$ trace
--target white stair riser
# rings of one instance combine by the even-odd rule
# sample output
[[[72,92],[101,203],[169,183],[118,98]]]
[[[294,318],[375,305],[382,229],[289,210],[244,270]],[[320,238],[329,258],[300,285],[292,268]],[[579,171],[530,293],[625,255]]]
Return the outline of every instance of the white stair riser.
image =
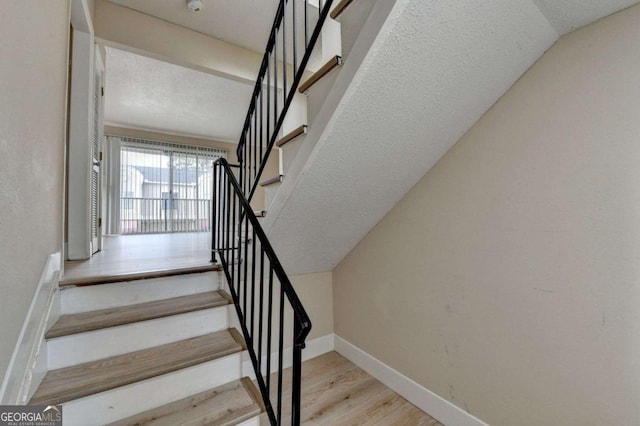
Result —
[[[48,370],[57,369],[149,348],[222,330],[227,329],[229,325],[229,305],[129,324],[55,338],[47,340]]]
[[[260,426],[260,418],[261,417],[257,416],[238,424],[237,426]]]
[[[301,135],[294,140],[290,141],[281,148],[282,162],[284,174],[286,176],[291,164],[297,153],[302,143],[304,143],[305,135]]]
[[[338,18],[338,20],[341,24],[341,28],[342,54],[343,58],[347,58],[360,33],[372,9],[376,2],[369,0],[356,0],[349,5]]]
[[[63,417],[65,426],[86,426],[101,425],[123,419],[134,415],[239,379],[241,370],[240,363],[241,358],[239,353],[143,381],[90,396],[63,404]]]
[[[264,188],[265,210],[267,210],[268,211],[272,201],[279,188],[281,185],[281,183],[276,183],[267,186]]]
[[[80,287],[66,288],[61,292],[62,308],[62,314],[70,314],[110,308],[200,293],[218,289],[218,271],[204,273],[180,275],[175,276],[158,278]]]
[[[326,98],[342,67],[337,67],[324,76],[308,89],[307,94],[308,95],[307,102],[307,113],[308,125],[312,126],[318,113]]]

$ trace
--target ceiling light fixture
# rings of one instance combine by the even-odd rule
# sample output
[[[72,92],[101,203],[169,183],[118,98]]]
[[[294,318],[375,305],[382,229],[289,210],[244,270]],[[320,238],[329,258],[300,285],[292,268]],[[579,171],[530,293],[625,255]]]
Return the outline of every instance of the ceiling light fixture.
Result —
[[[189,10],[193,12],[197,12],[201,11],[202,7],[202,0],[188,0],[187,2],[187,6]]]

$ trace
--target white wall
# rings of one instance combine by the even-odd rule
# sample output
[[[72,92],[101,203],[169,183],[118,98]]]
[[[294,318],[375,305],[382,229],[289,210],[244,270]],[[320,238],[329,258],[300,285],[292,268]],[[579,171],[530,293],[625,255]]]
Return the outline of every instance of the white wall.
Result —
[[[62,250],[63,177],[65,126],[65,108],[69,19],[69,2],[65,0],[38,2],[38,7],[34,7],[32,2],[0,2],[0,110],[0,261],[0,373],[4,374],[48,255]]]
[[[491,425],[640,425],[640,145],[640,5],[561,38],[416,186],[399,202],[334,270],[334,317],[336,333],[378,359]]]

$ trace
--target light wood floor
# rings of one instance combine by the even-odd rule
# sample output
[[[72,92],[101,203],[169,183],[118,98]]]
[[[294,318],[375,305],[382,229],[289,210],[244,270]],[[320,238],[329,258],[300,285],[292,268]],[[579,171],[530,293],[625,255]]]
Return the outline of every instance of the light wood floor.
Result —
[[[342,356],[335,352],[331,352],[303,363],[302,386],[302,423],[306,425],[363,425],[442,426],[441,424]],[[283,389],[290,389],[290,369],[286,369]],[[290,404],[283,405],[283,418],[289,422]],[[283,401],[290,401],[290,393],[284,393]],[[261,425],[269,424],[264,414],[261,419]],[[274,373],[271,383],[278,383]],[[271,401],[277,401],[274,394]]]
[[[90,260],[82,261],[65,261],[65,268],[64,279],[91,278],[89,277],[118,275],[137,272],[146,272],[179,268],[186,268],[206,265],[210,265],[210,233],[179,233],[175,234],[160,234],[138,235],[107,236],[103,237],[103,249],[94,255]]]

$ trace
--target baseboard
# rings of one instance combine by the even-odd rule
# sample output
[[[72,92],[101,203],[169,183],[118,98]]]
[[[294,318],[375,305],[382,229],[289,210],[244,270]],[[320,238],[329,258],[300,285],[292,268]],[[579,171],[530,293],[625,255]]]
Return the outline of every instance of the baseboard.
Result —
[[[303,362],[334,350],[334,334],[332,333],[327,335],[311,340],[306,343],[306,347],[302,352],[302,358]],[[242,370],[242,375],[249,377],[253,380],[255,380],[255,373],[249,357],[243,357]],[[292,353],[292,349],[290,348],[284,350],[283,368],[287,368],[291,367]],[[272,360],[271,366],[273,366],[272,373],[278,371],[277,368],[278,352],[274,352],[271,354]],[[262,356],[262,365],[266,365],[266,356]]]
[[[47,361],[46,344],[44,344],[44,335],[49,325],[60,316],[60,304],[58,286],[61,263],[61,255],[59,251],[48,257],[15,347],[0,390],[0,405],[25,405],[46,373]]]
[[[487,426],[487,424],[407,377],[373,357],[351,343],[336,335],[334,343],[335,350],[340,354],[361,368],[381,382],[402,396],[416,406],[442,423],[449,426]]]

